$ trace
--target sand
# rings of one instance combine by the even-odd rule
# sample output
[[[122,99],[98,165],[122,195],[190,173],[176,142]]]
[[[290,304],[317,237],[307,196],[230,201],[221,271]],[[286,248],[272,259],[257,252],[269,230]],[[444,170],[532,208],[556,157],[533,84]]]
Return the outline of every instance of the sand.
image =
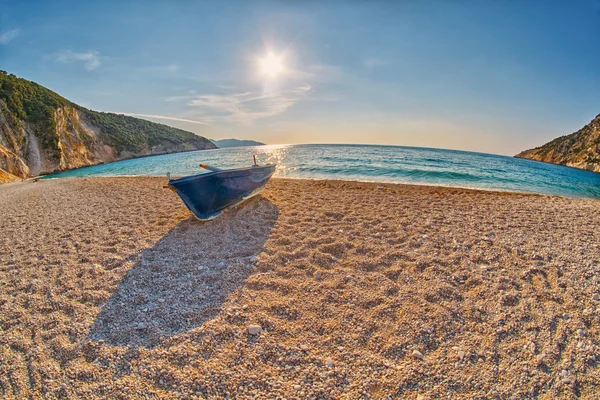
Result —
[[[273,179],[261,196],[207,224],[196,221],[173,192],[162,189],[165,178],[88,178],[9,183],[0,187],[0,398],[326,398],[371,399],[496,398],[508,399],[598,398],[600,383],[600,286],[600,201],[404,185]]]

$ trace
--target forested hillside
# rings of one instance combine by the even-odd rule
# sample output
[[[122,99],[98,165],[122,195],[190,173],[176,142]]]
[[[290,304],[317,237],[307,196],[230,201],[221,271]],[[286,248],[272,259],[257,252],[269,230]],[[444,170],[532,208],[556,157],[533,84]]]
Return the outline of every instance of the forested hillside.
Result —
[[[182,151],[216,148],[214,144],[205,138],[190,132],[145,120],[118,114],[99,112],[87,109],[34,82],[17,77],[4,71],[0,71],[0,167],[5,173],[0,176],[14,176],[22,178],[32,174],[47,173],[133,157]]]

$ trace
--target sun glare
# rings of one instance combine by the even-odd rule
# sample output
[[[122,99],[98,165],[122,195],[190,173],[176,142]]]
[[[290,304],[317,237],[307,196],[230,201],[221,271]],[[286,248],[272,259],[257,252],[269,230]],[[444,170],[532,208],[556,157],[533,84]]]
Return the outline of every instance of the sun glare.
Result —
[[[260,64],[261,70],[263,74],[268,76],[274,78],[283,72],[284,68],[282,60],[282,57],[278,57],[271,53],[268,54],[268,55],[260,60]]]

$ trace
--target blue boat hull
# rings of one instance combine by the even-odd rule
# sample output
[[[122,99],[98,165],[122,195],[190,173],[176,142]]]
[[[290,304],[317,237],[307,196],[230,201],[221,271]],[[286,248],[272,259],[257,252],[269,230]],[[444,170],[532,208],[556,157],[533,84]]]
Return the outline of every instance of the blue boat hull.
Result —
[[[199,219],[205,221],[216,217],[226,210],[234,207],[255,195],[259,194],[275,171],[275,165],[268,165],[264,166],[256,166],[245,168],[218,171],[175,179],[169,180],[168,186],[177,193],[191,212]]]

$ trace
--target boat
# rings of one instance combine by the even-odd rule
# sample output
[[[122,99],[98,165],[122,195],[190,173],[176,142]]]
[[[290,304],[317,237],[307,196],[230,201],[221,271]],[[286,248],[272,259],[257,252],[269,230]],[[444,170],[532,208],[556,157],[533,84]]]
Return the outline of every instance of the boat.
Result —
[[[211,172],[171,179],[170,173],[167,173],[168,183],[165,187],[175,191],[196,218],[202,221],[206,221],[216,218],[224,212],[239,205],[245,201],[261,193],[268,181],[275,171],[276,165],[271,164],[263,165],[258,165],[254,155],[254,165],[246,168],[228,169],[221,169],[203,164],[199,166]]]

